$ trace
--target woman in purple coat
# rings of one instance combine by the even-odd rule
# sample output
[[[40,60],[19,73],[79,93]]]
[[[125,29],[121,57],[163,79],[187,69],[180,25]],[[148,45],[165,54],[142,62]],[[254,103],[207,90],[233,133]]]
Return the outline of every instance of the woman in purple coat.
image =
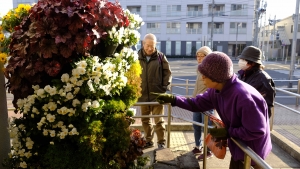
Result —
[[[219,52],[213,52],[205,57],[202,63],[198,67],[198,69],[203,76],[202,76],[204,83],[209,89],[205,93],[200,94],[193,98],[188,98],[180,96],[176,96],[169,94],[157,94],[157,101],[160,103],[170,103],[175,106],[194,112],[204,112],[215,108],[226,127],[224,128],[210,129],[210,134],[215,137],[237,138],[241,140],[263,159],[269,154],[272,148],[269,125],[268,111],[268,107],[262,95],[254,88],[238,79],[236,75],[233,72],[233,65],[231,60],[225,53]],[[228,139],[228,146],[231,153],[230,169],[236,169],[243,168],[244,152],[230,139]],[[258,168],[253,162],[252,164],[254,168]]]

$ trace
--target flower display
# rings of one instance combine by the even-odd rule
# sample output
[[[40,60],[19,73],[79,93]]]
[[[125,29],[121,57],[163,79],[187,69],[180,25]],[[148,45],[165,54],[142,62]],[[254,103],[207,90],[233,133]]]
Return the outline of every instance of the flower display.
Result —
[[[10,50],[11,57],[8,61],[5,74],[8,79],[7,87],[14,96],[15,113],[20,113],[22,117],[11,119],[9,126],[9,131],[12,142],[11,152],[3,164],[7,168],[67,168],[71,169],[86,168],[94,169],[119,168],[127,168],[145,165],[148,159],[141,156],[145,140],[139,130],[129,128],[130,124],[134,123],[133,116],[135,112],[131,107],[141,95],[140,78],[141,70],[137,52],[131,49],[132,45],[139,41],[139,35],[136,30],[142,25],[142,19],[121,8],[120,3],[112,3],[105,0],[41,0],[29,10],[29,17],[24,18],[11,35]],[[104,55],[106,48],[99,48],[99,44],[104,45],[110,44],[115,45],[122,45],[120,49],[109,55]],[[133,38],[126,37],[126,30],[135,34]],[[113,33],[118,41],[111,40]]]
[[[8,46],[10,42],[10,35],[14,30],[15,26],[19,25],[23,19],[23,18],[27,17],[31,8],[31,6],[27,4],[19,4],[17,8],[10,10],[9,11],[6,15],[2,17],[2,21],[0,27],[0,63],[1,61],[4,65],[7,61],[7,59],[9,55],[9,46]]]

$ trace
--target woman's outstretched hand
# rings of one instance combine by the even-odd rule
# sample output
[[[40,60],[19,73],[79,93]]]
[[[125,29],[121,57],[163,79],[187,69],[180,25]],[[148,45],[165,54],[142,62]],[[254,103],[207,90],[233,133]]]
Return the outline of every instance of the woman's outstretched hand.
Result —
[[[171,94],[161,93],[156,93],[152,92],[149,94],[155,95],[156,97],[156,101],[160,103],[160,104],[169,103],[174,103],[175,101],[175,96]]]

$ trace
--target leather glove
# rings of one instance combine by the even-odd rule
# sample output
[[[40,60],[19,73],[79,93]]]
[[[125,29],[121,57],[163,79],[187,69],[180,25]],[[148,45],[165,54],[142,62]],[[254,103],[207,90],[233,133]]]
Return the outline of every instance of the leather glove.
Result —
[[[149,93],[156,96],[156,101],[160,103],[161,104],[167,103],[171,103],[171,104],[175,103],[175,96],[171,94],[161,93],[156,93],[153,92]]]
[[[218,138],[223,138],[221,139],[225,138],[224,139],[228,137],[228,133],[226,128],[210,128],[212,129],[208,129],[208,131],[213,137]]]

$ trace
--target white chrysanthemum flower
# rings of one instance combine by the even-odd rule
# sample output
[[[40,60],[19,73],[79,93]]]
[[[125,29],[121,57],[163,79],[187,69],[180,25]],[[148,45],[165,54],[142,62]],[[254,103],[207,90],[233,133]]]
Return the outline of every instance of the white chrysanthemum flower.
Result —
[[[57,109],[58,114],[64,115],[68,113],[68,111],[67,107],[63,107],[59,109]]]
[[[49,143],[52,145],[54,145],[54,142],[52,141]]]
[[[50,102],[46,105],[48,105],[48,109],[51,111],[55,111],[57,107],[57,104],[53,102]]]
[[[34,118],[35,117],[34,114],[29,115],[32,117],[30,118]]]
[[[50,130],[50,137],[55,137],[56,135],[55,130]]]
[[[74,85],[70,83],[66,83],[68,84],[64,86],[64,91],[67,92],[71,91],[74,86]]]
[[[69,123],[68,128],[74,128],[74,127],[71,123],[70,125]]]
[[[28,149],[32,149],[34,142],[30,139],[32,138],[27,137],[26,140],[26,146]]]
[[[83,112],[87,112],[88,108],[89,107],[87,103],[83,103],[81,107]]]
[[[91,79],[89,79],[87,83],[88,86],[91,92],[95,93],[95,90],[92,83]]]
[[[98,101],[96,100],[93,101],[91,106],[94,108],[98,108],[100,105]]]
[[[29,150],[28,152],[25,152],[24,156],[25,154],[25,157],[29,158],[33,155],[32,154]]]
[[[17,105],[19,108],[23,107],[25,102],[24,101],[23,99],[18,99],[17,101]]]
[[[76,84],[77,80],[77,78],[73,77],[72,76],[69,80],[72,84]]]
[[[47,129],[43,129],[43,135],[46,136],[48,135],[48,130]]]
[[[73,93],[74,95],[79,94],[77,93],[81,90],[79,89],[81,88],[77,87],[75,88],[74,89]]]
[[[84,60],[81,61],[76,64],[78,68],[79,67],[86,68],[87,66],[87,62]]]
[[[66,92],[62,89],[59,90],[59,95],[62,97],[66,96]]]
[[[25,161],[21,161],[23,162],[20,162],[20,167],[23,168],[27,168],[27,163]]]
[[[79,74],[82,75],[86,73],[86,69],[82,67],[77,67],[79,68],[76,68]]]
[[[67,100],[70,100],[74,98],[74,95],[70,92],[68,92],[66,96]]]
[[[74,113],[76,112],[75,109],[71,108],[67,110],[69,111],[68,117],[69,116],[70,117],[76,114]]]
[[[50,114],[46,114],[48,115],[46,116],[48,121],[52,123],[53,122],[55,121],[55,115]]]
[[[59,121],[57,124],[57,125],[60,129],[63,125],[65,123],[63,121]]]
[[[64,139],[66,135],[61,132],[61,133],[58,134],[60,139]]]
[[[99,61],[99,57],[97,56],[95,56],[91,59],[96,63],[100,62]]]
[[[82,103],[77,99],[74,99],[72,102],[72,106],[75,107],[80,104]]]
[[[82,85],[84,81],[82,80],[80,80],[76,82],[77,87],[78,86],[82,86]]]
[[[32,87],[36,92],[39,88],[40,89],[39,85],[32,85]]]
[[[78,133],[76,128],[73,128],[69,133],[69,135],[79,135],[79,131]]]
[[[44,98],[46,96],[44,95],[45,93],[44,89],[38,89],[36,94],[38,94],[36,95],[42,98]]]
[[[44,88],[44,90],[48,93],[50,93],[51,87],[50,85],[46,85]]]
[[[72,76],[78,79],[80,76],[80,74],[78,70],[77,69],[73,69],[72,72]]]
[[[42,108],[44,111],[48,111],[48,104],[44,104],[42,107]]]
[[[69,74],[66,73],[61,76],[61,81],[65,83],[67,83],[69,80]]]
[[[50,95],[52,96],[56,94],[57,94],[57,88],[56,87],[52,87],[49,92]]]

